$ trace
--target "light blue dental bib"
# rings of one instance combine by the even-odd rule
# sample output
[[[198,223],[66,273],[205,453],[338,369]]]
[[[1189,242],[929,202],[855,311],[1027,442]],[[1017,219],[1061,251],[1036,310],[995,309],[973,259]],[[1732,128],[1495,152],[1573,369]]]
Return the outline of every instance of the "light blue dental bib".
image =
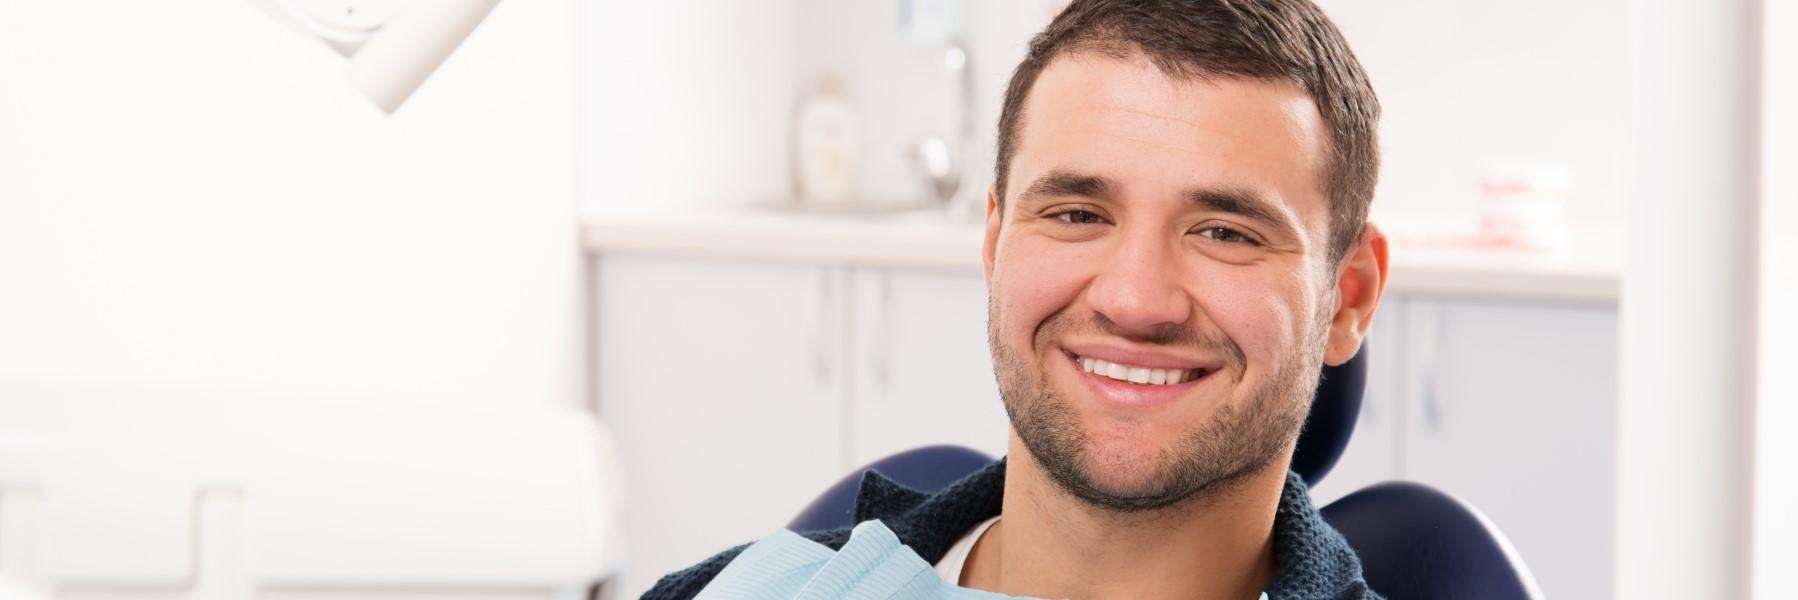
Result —
[[[1014,597],[954,586],[941,580],[931,566],[899,540],[895,534],[878,520],[868,520],[856,526],[840,552],[783,529],[751,545],[725,567],[696,597],[702,600],[837,600],[910,600],[914,599],[985,600]]]
[[[697,595],[698,600],[930,600],[983,600],[1022,598],[959,587],[941,580],[934,569],[878,520],[868,520],[856,526],[840,552],[786,530],[778,531],[746,548]]]

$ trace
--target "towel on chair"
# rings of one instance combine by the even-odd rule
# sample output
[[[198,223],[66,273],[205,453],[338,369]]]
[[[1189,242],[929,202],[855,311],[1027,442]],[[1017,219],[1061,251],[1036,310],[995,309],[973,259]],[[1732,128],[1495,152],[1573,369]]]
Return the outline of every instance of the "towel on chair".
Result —
[[[702,599],[823,600],[827,599],[882,600],[986,600],[1012,597],[955,586],[939,579],[934,569],[878,520],[869,520],[855,526],[847,543],[838,551],[783,529],[751,545],[727,565],[696,597]]]

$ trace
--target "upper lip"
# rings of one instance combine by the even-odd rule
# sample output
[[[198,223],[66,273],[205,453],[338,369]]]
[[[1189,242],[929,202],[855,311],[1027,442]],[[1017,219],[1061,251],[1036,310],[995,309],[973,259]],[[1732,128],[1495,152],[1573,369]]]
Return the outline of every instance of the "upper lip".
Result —
[[[1114,342],[1092,341],[1062,343],[1063,350],[1080,357],[1091,358],[1129,366],[1156,369],[1197,370],[1214,371],[1221,366],[1221,362],[1188,356],[1153,347],[1146,348],[1138,345]]]

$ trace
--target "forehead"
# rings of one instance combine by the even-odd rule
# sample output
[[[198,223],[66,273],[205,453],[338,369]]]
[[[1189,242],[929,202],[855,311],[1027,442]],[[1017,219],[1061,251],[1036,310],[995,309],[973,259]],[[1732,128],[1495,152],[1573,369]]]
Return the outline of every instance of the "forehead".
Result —
[[[1324,224],[1326,208],[1321,175],[1327,135],[1315,105],[1302,88],[1289,82],[1234,77],[1172,78],[1140,54],[1120,59],[1092,53],[1075,53],[1055,58],[1040,74],[1025,103],[1017,150],[1008,178],[1017,190],[1043,171],[1056,168],[1075,169],[1115,178],[1133,193],[1155,195],[1162,191],[1178,195],[1199,188],[1232,187],[1256,190],[1286,204],[1307,226]]]

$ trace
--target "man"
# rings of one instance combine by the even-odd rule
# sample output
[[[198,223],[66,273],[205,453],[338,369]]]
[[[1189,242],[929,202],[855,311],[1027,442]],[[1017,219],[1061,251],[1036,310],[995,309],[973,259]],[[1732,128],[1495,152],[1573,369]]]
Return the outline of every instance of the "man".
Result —
[[[1377,101],[1359,64],[1334,26],[1306,0],[1076,0],[1037,37],[1010,82],[1001,116],[995,184],[989,195],[983,253],[989,292],[989,339],[1002,398],[1012,423],[1008,457],[933,496],[905,490],[871,474],[857,498],[856,520],[878,519],[952,584],[999,593],[1052,598],[1370,598],[1353,551],[1318,515],[1301,480],[1287,469],[1323,363],[1340,364],[1355,355],[1378,303],[1386,275],[1386,239],[1365,220],[1377,173]],[[664,578],[646,597],[691,597],[741,549]],[[840,548],[849,535],[843,530],[806,534],[829,547]]]

